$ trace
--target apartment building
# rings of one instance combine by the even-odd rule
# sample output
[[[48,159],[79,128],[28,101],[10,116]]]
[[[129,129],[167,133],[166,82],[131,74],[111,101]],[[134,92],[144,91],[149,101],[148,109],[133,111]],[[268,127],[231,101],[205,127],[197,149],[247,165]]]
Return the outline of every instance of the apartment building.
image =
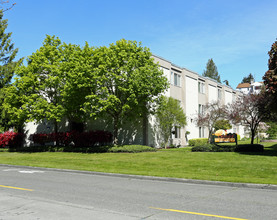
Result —
[[[182,67],[178,66],[167,60],[153,54],[154,61],[157,62],[170,83],[170,88],[163,94],[166,96],[175,98],[179,101],[187,117],[187,124],[185,128],[175,128],[175,132],[172,135],[172,140],[173,144],[183,146],[187,145],[189,139],[196,138],[208,138],[208,129],[204,127],[198,127],[195,122],[197,115],[203,111],[203,107],[207,102],[219,101],[223,104],[233,103],[237,97],[243,94],[239,91],[234,90],[229,86],[223,85],[212,79],[202,76],[197,73]],[[138,118],[130,123],[126,123],[123,128],[119,131],[119,144],[141,144],[156,147],[160,147],[162,141],[155,117],[153,115],[146,118]],[[26,128],[27,134],[38,133],[48,133],[53,132],[53,123],[46,121],[37,125],[34,121],[27,123]],[[105,130],[112,131],[112,121],[104,120],[93,121],[86,124],[86,130]],[[234,132],[238,133],[242,136],[244,135],[244,131],[241,126],[235,126],[228,132]],[[69,125],[66,120],[59,124],[60,131],[69,131]]]
[[[172,97],[180,101],[180,103],[187,117],[187,125],[185,128],[177,129],[172,136],[173,142],[174,144],[183,146],[188,144],[188,139],[199,138],[208,138],[208,128],[197,126],[195,121],[197,117],[198,113],[202,113],[204,109],[204,105],[211,102],[219,101],[221,104],[226,105],[235,101],[238,97],[242,96],[242,93],[233,89],[229,86],[217,82],[217,81],[210,78],[201,76],[197,73],[182,67],[178,66],[167,60],[161,57],[153,55],[154,60],[159,64],[165,75],[168,79],[170,83],[170,87],[164,95]],[[244,136],[244,130],[242,126],[234,126],[227,132],[233,132],[238,133],[242,136]],[[159,145],[158,140],[153,139],[155,137],[149,138],[149,145],[155,146]],[[152,120],[152,126],[154,126],[153,119]]]

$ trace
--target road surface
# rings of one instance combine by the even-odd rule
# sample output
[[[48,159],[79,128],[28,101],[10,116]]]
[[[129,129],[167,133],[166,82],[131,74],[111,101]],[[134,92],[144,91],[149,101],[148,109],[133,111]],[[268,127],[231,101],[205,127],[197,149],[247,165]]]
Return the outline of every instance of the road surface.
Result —
[[[146,179],[138,179],[114,176],[97,175],[86,173],[57,171],[49,169],[40,169],[21,167],[0,166],[0,219],[6,220],[21,219],[19,220],[56,219],[96,219],[134,220],[143,219],[151,220],[158,219],[187,219],[191,220],[214,219],[232,219],[241,220],[245,219],[258,220],[264,219],[269,220],[277,219],[276,206],[277,208],[277,190],[222,186],[150,180]]]

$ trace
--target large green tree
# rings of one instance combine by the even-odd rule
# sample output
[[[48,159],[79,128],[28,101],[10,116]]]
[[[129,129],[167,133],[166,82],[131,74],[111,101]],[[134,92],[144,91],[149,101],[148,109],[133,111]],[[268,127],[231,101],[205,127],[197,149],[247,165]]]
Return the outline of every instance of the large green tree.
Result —
[[[15,71],[19,77],[16,80],[14,84],[18,94],[21,94],[21,100],[22,106],[17,114],[23,113],[29,121],[35,120],[36,121],[41,121],[45,119],[55,122],[54,123],[55,132],[58,128],[57,125],[59,121],[61,121],[65,114],[64,106],[62,101],[61,92],[65,82],[65,74],[62,70],[62,64],[65,58],[63,51],[63,46],[61,43],[60,39],[53,36],[47,36],[43,43],[43,46],[30,56],[28,57],[26,66],[22,66]]]
[[[64,45],[64,53],[67,57],[63,62],[62,66],[62,70],[66,73],[65,78],[65,84],[63,88],[62,94],[66,117],[68,118],[71,123],[71,129],[76,130],[82,131],[84,129],[84,125],[88,118],[97,118],[99,115],[99,110],[96,103],[91,104],[91,102],[93,94],[97,95],[96,89],[97,81],[100,80],[98,75],[95,74],[95,64],[93,58],[94,52],[94,48],[89,46],[87,42],[83,48],[73,45]],[[85,105],[89,103],[90,109],[85,110]],[[89,100],[91,101],[87,101],[88,97],[90,97]]]
[[[92,81],[96,83],[95,91],[86,97],[86,111],[90,113],[93,118],[97,114],[102,114],[107,116],[112,119],[113,128],[114,142],[116,145],[118,142],[118,132],[124,122],[125,121],[133,117],[145,117],[154,105],[158,97],[168,86],[168,81],[151,56],[152,55],[148,48],[143,47],[135,41],[129,41],[122,39],[113,44],[108,47],[103,46],[96,49],[93,56],[93,60],[95,68],[92,70],[93,74]]]
[[[52,36],[47,36],[43,43],[43,46],[30,56],[28,57],[26,66],[22,66],[16,71],[19,77],[15,81],[12,88],[9,91],[6,97],[6,107],[14,121],[20,122],[24,119],[28,121],[35,121],[39,122],[45,119],[54,123],[54,131],[58,132],[58,123],[63,119],[68,119],[71,125],[82,124],[86,121],[86,115],[84,110],[84,105],[87,95],[91,94],[93,86],[92,80],[93,76],[93,60],[92,62],[93,49],[87,43],[84,48],[76,45],[62,43],[59,38]],[[72,129],[76,129],[76,127],[71,126]]]
[[[10,125],[10,120],[8,117],[7,113],[3,108],[4,96],[5,98],[4,89],[5,87],[9,86],[12,78],[13,77],[16,66],[20,64],[22,60],[16,61],[15,60],[16,56],[18,52],[18,48],[14,48],[14,44],[12,43],[11,38],[12,32],[6,33],[6,30],[8,23],[7,19],[3,19],[3,12],[4,11],[0,10],[0,103],[1,101],[0,110],[0,130],[7,130]]]
[[[209,59],[206,65],[206,68],[203,73],[203,76],[211,78],[215,80],[220,83],[221,83],[220,74],[219,76],[217,68],[212,58],[210,59]]]
[[[158,125],[160,129],[162,136],[164,140],[165,147],[169,144],[169,140],[172,133],[174,127],[179,127],[179,128],[183,127],[187,124],[186,121],[186,116],[178,100],[175,99],[171,97],[167,98],[168,97],[161,97],[161,100],[159,106],[158,106],[156,114],[158,122]]]
[[[276,113],[277,113],[277,41],[275,41],[272,46],[270,51],[268,52],[269,56],[268,65],[268,70],[263,77],[265,88],[265,92],[270,98],[270,103],[269,108]]]

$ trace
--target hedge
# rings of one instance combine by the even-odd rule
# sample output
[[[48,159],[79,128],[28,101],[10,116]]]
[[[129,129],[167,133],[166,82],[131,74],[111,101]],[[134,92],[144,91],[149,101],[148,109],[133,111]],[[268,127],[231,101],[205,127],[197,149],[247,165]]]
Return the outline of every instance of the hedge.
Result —
[[[189,146],[195,146],[204,145],[208,143],[208,138],[199,138],[195,139],[190,139],[189,142]]]
[[[152,151],[156,151],[156,149],[148,146],[138,145],[124,145],[122,146],[115,146],[109,149],[108,148],[108,152],[115,153],[123,153],[121,152],[130,153],[147,152]]]
[[[235,152],[263,152],[264,150],[264,146],[260,144],[247,144],[243,145],[237,145],[235,149]]]
[[[0,134],[0,147],[3,148],[8,147],[13,148],[17,148],[23,145],[23,143],[25,136],[23,133],[18,133],[11,131],[7,131],[5,132]]]
[[[64,132],[45,134],[46,133],[34,134],[30,135],[29,140],[33,142],[36,146],[37,144],[41,145],[52,144],[50,143],[56,142],[57,145],[62,146],[67,146],[74,145],[74,147],[91,147],[96,145],[99,146],[109,145],[112,141],[112,137],[113,137],[111,133],[107,131],[103,131],[97,130],[99,131],[79,132],[74,131],[70,132]]]

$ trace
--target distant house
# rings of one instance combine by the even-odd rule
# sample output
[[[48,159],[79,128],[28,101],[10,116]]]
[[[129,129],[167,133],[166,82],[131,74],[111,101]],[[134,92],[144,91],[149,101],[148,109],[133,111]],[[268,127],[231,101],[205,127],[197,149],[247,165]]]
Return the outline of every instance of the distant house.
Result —
[[[252,94],[256,94],[260,93],[261,90],[263,85],[263,82],[253,82],[250,87],[250,93]]]
[[[238,87],[237,85],[236,90],[242,92],[244,94],[256,94],[260,93],[261,89],[263,85],[263,82],[251,82],[251,84],[249,83],[242,83],[238,84]]]
[[[250,92],[250,88],[251,84],[249,83],[240,83],[236,88],[236,90],[242,92],[244,94],[249,94]]]

